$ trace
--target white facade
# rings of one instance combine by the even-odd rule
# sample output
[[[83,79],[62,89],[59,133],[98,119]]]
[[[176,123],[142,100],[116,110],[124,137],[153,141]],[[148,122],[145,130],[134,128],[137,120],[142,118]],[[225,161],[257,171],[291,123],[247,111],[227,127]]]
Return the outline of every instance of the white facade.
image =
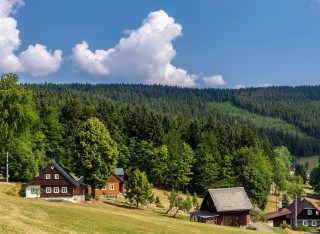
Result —
[[[25,190],[26,194],[26,198],[40,198],[40,194],[41,190],[40,189],[40,185],[31,185],[27,186]]]

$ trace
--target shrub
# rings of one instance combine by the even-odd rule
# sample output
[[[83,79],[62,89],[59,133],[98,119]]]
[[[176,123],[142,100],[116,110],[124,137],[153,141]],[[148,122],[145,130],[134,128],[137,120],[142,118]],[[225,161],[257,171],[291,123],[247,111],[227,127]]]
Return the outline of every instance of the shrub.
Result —
[[[156,203],[156,207],[161,208],[165,208],[164,205],[163,205],[160,203]]]
[[[290,229],[292,228],[290,224],[282,224],[279,226],[283,229],[287,228]]]
[[[309,232],[312,231],[312,228],[307,226],[293,226],[292,229],[298,231],[305,231]]]
[[[246,227],[246,229],[253,230],[257,230],[257,228],[251,225],[250,225]]]
[[[260,213],[259,216],[260,214],[259,221],[263,222],[267,222],[266,214],[264,213]]]

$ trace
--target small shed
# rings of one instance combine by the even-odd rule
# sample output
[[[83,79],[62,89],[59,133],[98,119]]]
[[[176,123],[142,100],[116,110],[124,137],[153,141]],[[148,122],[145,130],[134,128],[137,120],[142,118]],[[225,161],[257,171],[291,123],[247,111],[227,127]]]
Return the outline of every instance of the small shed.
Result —
[[[250,222],[250,216],[249,212],[253,207],[243,187],[235,187],[233,188],[229,188],[209,189],[201,205],[200,210],[196,211],[190,213],[190,220],[196,221],[198,222],[209,223],[228,226],[239,226],[248,225]]]

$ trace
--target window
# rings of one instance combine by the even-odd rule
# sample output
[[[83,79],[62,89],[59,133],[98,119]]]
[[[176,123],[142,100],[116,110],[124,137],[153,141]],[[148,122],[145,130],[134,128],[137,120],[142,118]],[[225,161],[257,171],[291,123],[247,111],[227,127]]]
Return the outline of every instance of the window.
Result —
[[[313,227],[317,226],[317,220],[312,220],[312,225]]]
[[[67,187],[62,187],[62,191],[60,192],[64,193],[67,193]]]
[[[46,193],[51,193],[51,187],[46,187]]]
[[[109,186],[109,190],[114,190],[114,184],[110,184]]]
[[[303,220],[303,226],[308,226],[308,220]]]
[[[106,190],[106,187],[103,187],[102,190]]]
[[[46,174],[45,177],[46,179],[50,179],[51,177],[51,175],[50,174]]]
[[[59,174],[55,174],[54,177],[55,179],[59,179]]]
[[[308,215],[312,215],[312,210],[307,210]]]
[[[54,193],[59,193],[59,187],[54,187]]]
[[[31,188],[31,194],[38,194],[38,190],[40,189],[35,188]]]

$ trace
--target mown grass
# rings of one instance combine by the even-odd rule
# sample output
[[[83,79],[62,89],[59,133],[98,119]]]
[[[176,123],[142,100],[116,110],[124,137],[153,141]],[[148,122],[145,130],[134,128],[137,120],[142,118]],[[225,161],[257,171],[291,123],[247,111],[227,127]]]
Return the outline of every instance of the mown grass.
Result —
[[[318,156],[304,157],[298,158],[298,163],[305,165],[308,161],[309,166],[308,170],[309,174],[315,166],[319,163],[319,158],[320,156],[316,155]]]
[[[0,182],[0,233],[215,233],[219,234],[238,233],[258,233],[260,232],[243,229],[191,222],[183,218],[174,218],[167,216],[160,212],[142,210],[101,201],[91,204],[85,203],[79,204],[75,204],[67,202],[49,202],[39,199],[28,199],[17,196],[19,185],[11,183]],[[13,191],[17,192],[14,195]]]

